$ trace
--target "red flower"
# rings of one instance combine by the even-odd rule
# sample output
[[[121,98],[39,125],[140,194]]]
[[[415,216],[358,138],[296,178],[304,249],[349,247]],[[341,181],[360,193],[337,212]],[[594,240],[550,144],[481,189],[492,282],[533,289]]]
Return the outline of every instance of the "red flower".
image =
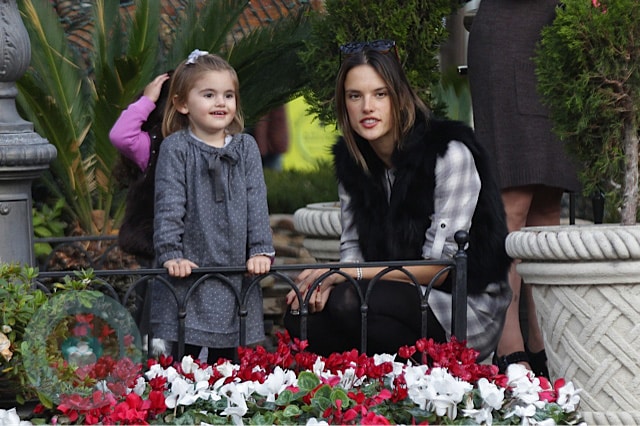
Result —
[[[133,345],[135,341],[135,340],[134,336],[128,334],[123,337],[123,342],[126,347],[129,347]]]
[[[557,399],[557,393],[552,387],[549,381],[543,376],[538,377],[541,389],[543,390],[539,394],[539,399],[548,402],[555,402]]]
[[[149,384],[152,389],[153,390],[162,392],[167,389],[166,388],[167,382],[167,378],[165,377],[159,376],[149,380]]]
[[[381,415],[379,415],[373,412],[368,412],[364,417],[363,415],[361,424],[372,425],[389,425],[391,424],[387,418]]]
[[[404,376],[399,376],[395,378],[394,383],[393,389],[394,389],[393,393],[391,397],[391,401],[395,403],[400,402],[404,400],[408,397],[408,391],[406,383]]]
[[[156,390],[152,390],[149,394],[149,398],[150,404],[149,410],[155,414],[160,414],[166,411],[167,407],[166,406],[164,392]]]
[[[114,330],[106,324],[104,324],[100,332],[99,336],[99,340],[102,341],[104,338],[109,336],[110,335],[115,333],[115,330]]]
[[[83,314],[76,314],[75,316],[76,322],[81,323],[85,323],[90,324],[92,323],[94,318],[94,314],[92,313],[85,313]]]
[[[103,356],[98,359],[94,367],[92,377],[98,379],[103,379],[109,376],[115,364],[115,362],[112,358],[107,356]]]
[[[415,353],[417,349],[413,346],[402,346],[398,351],[398,355],[403,358],[408,359],[412,357]]]

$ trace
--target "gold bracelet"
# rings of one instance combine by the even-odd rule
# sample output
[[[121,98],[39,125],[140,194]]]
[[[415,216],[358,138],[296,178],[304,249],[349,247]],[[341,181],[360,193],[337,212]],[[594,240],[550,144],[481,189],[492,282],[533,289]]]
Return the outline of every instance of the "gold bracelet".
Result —
[[[361,280],[363,278],[363,274],[362,269],[361,267],[357,267],[356,270],[356,280]]]

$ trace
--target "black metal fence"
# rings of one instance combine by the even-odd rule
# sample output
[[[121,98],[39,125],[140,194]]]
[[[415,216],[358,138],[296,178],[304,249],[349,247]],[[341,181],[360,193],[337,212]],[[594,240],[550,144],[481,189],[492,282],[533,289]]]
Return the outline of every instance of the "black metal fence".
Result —
[[[417,298],[421,301],[420,306],[422,318],[422,335],[427,336],[427,315],[429,304],[429,296],[435,282],[445,274],[451,274],[453,306],[451,334],[462,340],[466,340],[467,320],[467,256],[464,249],[468,241],[468,234],[462,230],[455,234],[458,250],[452,259],[391,262],[339,263],[320,263],[273,266],[268,274],[254,276],[240,292],[232,286],[229,277],[235,275],[246,275],[246,267],[203,267],[194,269],[191,276],[196,279],[182,299],[169,279],[165,269],[103,269],[110,262],[109,255],[117,246],[117,237],[75,237],[36,239],[36,243],[48,243],[54,246],[52,253],[40,264],[37,285],[43,288],[81,269],[93,269],[94,280],[90,286],[113,298],[122,305],[131,308],[136,297],[152,285],[163,285],[173,294],[178,313],[177,354],[180,359],[184,353],[185,341],[185,326],[189,299],[198,287],[211,277],[225,284],[234,292],[239,320],[240,346],[245,346],[247,333],[246,326],[248,296],[269,276],[295,291],[300,305],[301,339],[306,340],[309,299],[322,280],[333,274],[341,274],[356,290],[360,300],[362,325],[360,350],[364,353],[367,347],[367,310],[371,289],[391,271],[402,271],[415,286]],[[354,279],[339,269],[356,267],[366,268],[373,267],[384,268],[371,281],[367,291],[364,295]],[[414,275],[405,268],[415,265],[439,265],[443,267],[423,291]],[[295,284],[295,274],[306,269],[328,269],[328,271],[313,282],[305,298]],[[51,270],[52,262],[61,253],[67,253],[62,258],[75,258],[71,269],[60,269],[60,262],[53,262],[58,270]],[[89,242],[105,245],[94,256],[94,251],[88,248]],[[151,356],[153,333],[148,334],[148,351]],[[126,283],[124,293],[115,283],[124,279]],[[141,320],[150,331],[148,312]]]

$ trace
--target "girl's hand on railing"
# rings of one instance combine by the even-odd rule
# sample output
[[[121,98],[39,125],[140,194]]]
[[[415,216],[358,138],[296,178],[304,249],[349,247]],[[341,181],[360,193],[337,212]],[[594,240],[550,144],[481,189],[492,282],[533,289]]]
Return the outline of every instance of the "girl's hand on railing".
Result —
[[[178,258],[165,261],[163,265],[167,270],[168,274],[173,277],[182,278],[188,277],[191,273],[193,268],[197,268],[199,266],[191,261],[187,259]]]
[[[313,313],[322,311],[329,297],[331,291],[336,284],[346,281],[344,277],[338,274],[332,274],[321,282],[315,289],[309,300],[309,312]],[[329,269],[308,269],[302,271],[295,280],[296,284],[302,295],[302,299],[304,300],[313,283],[317,281]],[[294,290],[291,290],[286,296],[286,303],[291,306],[292,313],[300,310],[298,299]]]
[[[257,255],[248,259],[246,263],[247,271],[251,274],[259,275],[269,272],[272,261],[269,256],[261,255]]]

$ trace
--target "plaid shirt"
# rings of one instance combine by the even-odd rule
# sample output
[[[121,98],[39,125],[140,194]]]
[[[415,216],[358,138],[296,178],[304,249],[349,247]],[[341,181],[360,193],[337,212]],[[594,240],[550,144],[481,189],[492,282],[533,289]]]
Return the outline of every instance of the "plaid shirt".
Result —
[[[445,155],[437,160],[435,172],[436,182],[434,193],[434,213],[431,218],[431,226],[426,230],[422,254],[424,259],[436,259],[451,258],[458,249],[453,235],[459,230],[469,231],[480,191],[481,184],[473,156],[463,143],[456,141],[451,141]],[[468,313],[467,344],[480,352],[480,359],[484,359],[494,350],[500,335],[504,320],[504,313],[510,301],[510,292],[505,290],[509,284],[505,281],[498,283],[490,283],[484,293],[468,295]],[[349,195],[340,184],[339,193],[342,211],[341,262],[364,261],[358,242],[358,235],[351,208]],[[435,315],[450,338],[452,302],[451,294],[434,289],[429,296],[429,304]],[[387,194],[389,198],[394,179],[394,171],[388,169],[386,183]]]

